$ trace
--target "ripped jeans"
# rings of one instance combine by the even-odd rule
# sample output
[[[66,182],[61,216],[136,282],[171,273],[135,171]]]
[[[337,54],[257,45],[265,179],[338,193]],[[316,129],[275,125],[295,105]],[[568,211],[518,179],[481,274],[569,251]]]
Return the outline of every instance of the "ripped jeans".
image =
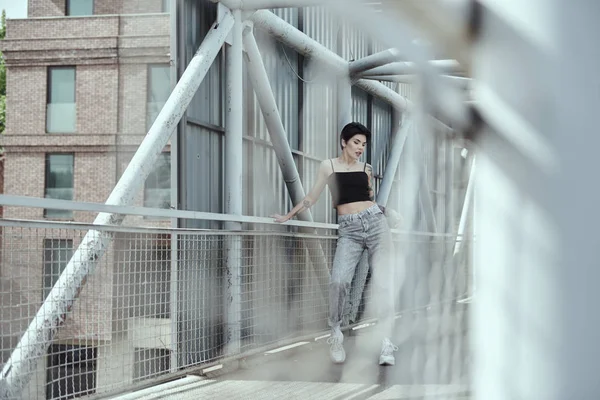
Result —
[[[392,263],[391,256],[391,235],[387,220],[377,205],[373,206],[356,214],[339,215],[338,219],[339,225],[339,236],[331,274],[331,279],[329,287],[329,325],[333,328],[340,327],[348,298],[352,281],[358,264],[365,250],[368,254],[368,260],[372,271],[373,295],[369,309],[374,311],[379,320],[378,324],[384,337],[389,337],[393,326],[394,304]]]

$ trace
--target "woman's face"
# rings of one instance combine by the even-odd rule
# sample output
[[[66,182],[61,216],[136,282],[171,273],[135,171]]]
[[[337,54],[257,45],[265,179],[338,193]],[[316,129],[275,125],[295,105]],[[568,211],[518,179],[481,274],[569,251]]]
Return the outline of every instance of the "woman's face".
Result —
[[[345,146],[343,150],[348,156],[356,160],[358,160],[364,151],[366,147],[367,143],[367,137],[363,134],[356,134],[351,138],[347,141],[343,142]]]

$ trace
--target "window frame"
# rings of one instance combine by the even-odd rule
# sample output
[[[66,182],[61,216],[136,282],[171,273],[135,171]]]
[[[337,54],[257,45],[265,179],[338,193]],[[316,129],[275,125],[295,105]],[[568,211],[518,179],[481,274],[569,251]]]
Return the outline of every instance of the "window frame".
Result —
[[[44,179],[44,198],[50,198],[52,197],[47,197],[47,193],[49,177],[50,161],[51,156],[60,155],[71,156],[72,166],[72,182],[71,186],[72,192],[72,198],[69,200],[73,200],[74,196],[75,172],[75,153],[69,153],[57,152],[55,153],[46,153],[45,156]],[[43,214],[44,218],[53,219],[73,219],[73,211],[63,210],[57,210],[49,208],[44,208]],[[65,216],[58,216],[48,215],[49,210],[65,212]],[[66,216],[68,211],[70,215]]]
[[[152,103],[150,99],[153,87],[151,83],[152,81],[152,75],[151,70],[158,67],[166,69],[168,73],[169,79],[169,84],[168,86],[169,94],[164,101],[163,106],[167,101],[172,91],[172,86],[170,80],[170,71],[171,65],[167,63],[148,63],[146,70],[146,122],[146,130],[149,130],[152,125],[155,121],[156,117],[150,122],[149,115],[149,104]]]
[[[51,66],[47,67],[46,86],[46,110],[45,129],[46,133],[53,134],[68,134],[77,132],[77,68],[73,64],[68,66]],[[74,125],[74,129],[71,131],[53,131],[49,130],[48,123],[48,105],[53,104],[50,100],[52,95],[52,70],[73,70],[73,103],[75,106]]]

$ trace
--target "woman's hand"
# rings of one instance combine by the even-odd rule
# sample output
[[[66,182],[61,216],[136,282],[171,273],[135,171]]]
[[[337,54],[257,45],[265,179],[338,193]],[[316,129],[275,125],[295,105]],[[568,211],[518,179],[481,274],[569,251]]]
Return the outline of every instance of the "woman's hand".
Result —
[[[282,223],[283,223],[289,220],[291,218],[287,215],[284,215],[284,216],[277,214],[272,215],[270,216],[275,219],[275,222]]]

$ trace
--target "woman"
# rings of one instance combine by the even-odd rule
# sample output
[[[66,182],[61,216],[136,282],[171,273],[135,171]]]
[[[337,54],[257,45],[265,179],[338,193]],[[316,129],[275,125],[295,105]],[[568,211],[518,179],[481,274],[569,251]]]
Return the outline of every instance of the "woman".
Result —
[[[374,200],[374,193],[372,187],[372,166],[358,161],[371,137],[371,132],[360,123],[352,122],[344,127],[340,136],[341,156],[323,161],[320,166],[316,183],[306,197],[286,215],[273,215],[276,221],[282,223],[292,218],[297,214],[310,207],[317,201],[325,185],[329,186],[335,207],[338,213],[339,235],[331,275],[329,291],[329,324],[333,330],[328,340],[331,358],[334,363],[344,363],[346,355],[343,346],[343,334],[340,329],[344,307],[356,267],[364,250],[368,251],[369,262],[372,269],[377,297],[375,307],[378,311],[379,317],[378,325],[382,338],[382,348],[379,360],[380,365],[394,365],[395,361],[393,353],[397,349],[390,340],[393,321],[393,297],[391,288],[392,280],[389,276],[389,256],[391,248],[391,235],[385,216]]]

